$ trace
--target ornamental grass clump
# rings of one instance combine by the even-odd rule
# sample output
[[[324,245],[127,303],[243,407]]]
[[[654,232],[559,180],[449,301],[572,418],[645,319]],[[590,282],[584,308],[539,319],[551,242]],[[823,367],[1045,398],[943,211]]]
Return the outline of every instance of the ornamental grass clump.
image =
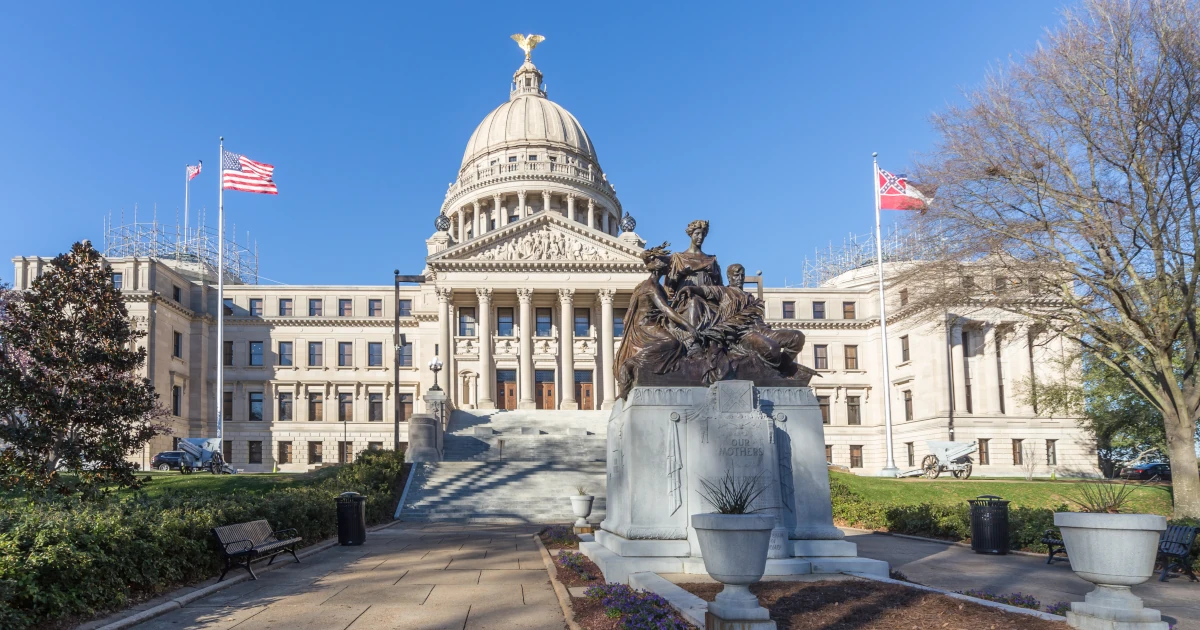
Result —
[[[1069,501],[1080,508],[1082,512],[1117,514],[1125,511],[1125,506],[1132,497],[1135,487],[1125,482],[1118,484],[1106,482],[1085,482],[1077,485],[1073,496],[1068,497]]]
[[[593,601],[599,601],[604,608],[606,617],[620,622],[620,627],[629,630],[684,630],[691,627],[666,600],[658,595],[644,591],[636,590],[624,584],[610,583],[587,588],[584,596]]]
[[[753,514],[762,508],[751,509],[751,505],[765,492],[766,488],[761,473],[750,477],[743,477],[735,476],[732,471],[727,471],[724,476],[714,482],[701,477],[699,493],[703,499],[712,505],[717,514]]]

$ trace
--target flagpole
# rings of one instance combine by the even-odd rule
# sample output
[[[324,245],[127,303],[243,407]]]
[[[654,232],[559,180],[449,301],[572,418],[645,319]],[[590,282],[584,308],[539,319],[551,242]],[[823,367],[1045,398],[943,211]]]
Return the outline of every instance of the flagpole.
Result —
[[[187,165],[185,165],[185,208],[183,232],[184,247],[186,251],[188,236],[187,232],[189,221],[189,216],[188,212],[189,202],[190,177],[188,171]]]
[[[879,282],[880,317],[882,357],[883,394],[885,423],[886,465],[879,472],[880,477],[895,477],[899,471],[895,464],[892,427],[891,388],[886,318],[887,319],[881,233],[879,171],[877,161],[877,153],[873,153],[873,177],[875,212],[876,251]]]
[[[223,441],[224,345],[224,337],[223,262],[223,177],[218,176],[219,194],[218,225],[218,302],[217,307],[218,315],[216,360],[217,368],[216,401],[217,439]],[[220,144],[218,160],[218,170],[222,170],[223,162],[223,137],[220,137]],[[223,443],[217,446],[223,449]]]

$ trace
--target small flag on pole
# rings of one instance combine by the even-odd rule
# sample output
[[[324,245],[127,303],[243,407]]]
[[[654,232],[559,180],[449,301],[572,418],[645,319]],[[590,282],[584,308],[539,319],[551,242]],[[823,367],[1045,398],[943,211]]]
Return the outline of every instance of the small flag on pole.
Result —
[[[893,174],[882,169],[878,169],[878,181],[880,206],[880,210],[907,210],[924,211],[928,206],[930,199],[923,194],[908,182],[906,174]]]
[[[186,165],[186,172],[188,181],[192,180],[201,172],[202,168],[202,161],[198,160],[198,164],[194,166],[192,165]]]
[[[239,154],[223,151],[222,170],[222,189],[265,194],[278,194],[277,188],[272,179],[274,165],[257,162]]]

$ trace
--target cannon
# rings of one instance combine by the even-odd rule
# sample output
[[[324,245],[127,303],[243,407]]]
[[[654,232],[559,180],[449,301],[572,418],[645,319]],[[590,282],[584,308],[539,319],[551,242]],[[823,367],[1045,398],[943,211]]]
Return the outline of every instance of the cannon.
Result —
[[[931,454],[924,457],[920,468],[910,470],[898,473],[896,477],[909,477],[923,475],[930,479],[935,479],[943,472],[949,471],[957,479],[966,479],[970,477],[974,465],[970,455],[978,450],[978,444],[974,442],[932,441],[926,441]]]
[[[224,462],[220,449],[220,440],[212,438],[184,438],[179,441],[178,448],[183,453],[181,461],[181,472],[185,474],[205,470],[213,474],[236,474],[236,469]]]

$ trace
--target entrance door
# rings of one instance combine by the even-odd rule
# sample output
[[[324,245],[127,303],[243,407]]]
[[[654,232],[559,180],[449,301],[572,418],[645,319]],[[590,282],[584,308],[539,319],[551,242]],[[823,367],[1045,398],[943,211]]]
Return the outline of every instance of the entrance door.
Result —
[[[498,405],[501,409],[510,410],[515,410],[517,407],[517,383],[510,381],[498,383],[498,391],[501,391],[502,400],[500,405]]]
[[[556,409],[554,371],[550,370],[537,370],[535,373],[535,407],[538,409]]]
[[[589,382],[578,382],[576,385],[576,399],[579,405],[579,409],[584,410],[594,410],[593,388],[593,384]]]

